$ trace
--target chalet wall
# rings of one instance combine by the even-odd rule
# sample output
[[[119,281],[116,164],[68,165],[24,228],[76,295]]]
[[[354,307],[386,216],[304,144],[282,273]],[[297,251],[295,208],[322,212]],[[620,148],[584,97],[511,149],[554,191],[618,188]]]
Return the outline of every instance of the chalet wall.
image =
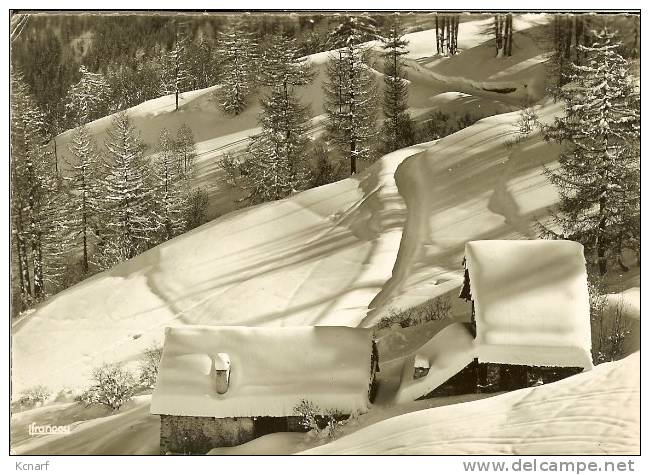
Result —
[[[225,447],[237,445],[247,442],[255,438],[254,431],[254,422],[252,418],[219,418],[205,417],[161,415],[160,454],[172,453],[183,454],[204,454],[214,447]]]
[[[301,418],[297,416],[279,417],[261,417],[223,418],[161,415],[160,454],[172,453],[177,454],[204,454],[216,447],[228,447],[242,444],[261,436],[276,432],[303,432],[307,430],[300,424]]]
[[[511,391],[540,384],[548,384],[582,372],[582,368],[570,367],[537,367],[521,365],[515,365],[488,363],[480,363],[475,359],[468,366],[431,392],[419,398],[420,399],[476,393],[486,393],[506,391]],[[418,375],[418,368],[415,368],[414,377]]]

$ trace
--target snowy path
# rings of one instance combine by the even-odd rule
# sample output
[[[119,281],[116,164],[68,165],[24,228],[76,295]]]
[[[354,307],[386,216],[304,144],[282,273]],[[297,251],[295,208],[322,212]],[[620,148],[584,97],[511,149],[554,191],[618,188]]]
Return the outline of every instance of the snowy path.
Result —
[[[461,264],[464,245],[467,241],[481,239],[519,239],[532,237],[531,226],[537,219],[547,215],[550,207],[557,202],[557,193],[542,174],[542,167],[556,160],[557,148],[544,142],[538,132],[510,151],[505,142],[512,137],[518,113],[510,113],[484,119],[457,133],[440,140],[426,151],[405,160],[397,169],[395,181],[407,205],[408,213],[402,240],[392,276],[370,305],[370,310],[362,325],[370,326],[380,318],[387,309],[408,307],[457,289],[461,282]],[[539,109],[540,116],[546,121],[559,111],[557,105],[549,105]]]

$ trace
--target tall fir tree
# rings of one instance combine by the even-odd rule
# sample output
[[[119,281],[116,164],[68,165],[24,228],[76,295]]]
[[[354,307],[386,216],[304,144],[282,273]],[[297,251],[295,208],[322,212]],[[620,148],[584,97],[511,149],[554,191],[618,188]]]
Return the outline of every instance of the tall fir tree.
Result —
[[[192,89],[198,89],[210,87],[216,84],[220,75],[221,65],[215,59],[215,55],[213,42],[203,36],[197,45],[192,45],[189,51],[188,66],[189,79],[191,83]]]
[[[59,237],[61,212],[59,208],[61,203],[58,184],[50,152],[45,144],[44,125],[44,117],[30,93],[20,73],[12,70],[11,79],[11,162],[12,186],[11,190],[12,220],[12,236],[15,246],[16,263],[18,270],[19,289],[24,301],[39,300],[46,296],[46,281],[56,285],[62,267],[63,251]]]
[[[102,74],[90,72],[86,67],[82,65],[79,70],[81,77],[79,81],[70,87],[64,99],[65,103],[65,120],[67,126],[74,127],[84,124],[110,113],[110,102],[111,94],[109,82]]]
[[[273,35],[269,47],[265,52],[265,67],[261,75],[262,84],[271,88],[270,93],[261,100],[262,110],[260,117],[261,133],[254,137],[249,150],[251,155],[248,165],[250,176],[251,197],[254,203],[282,198],[295,191],[303,189],[308,185],[307,148],[308,140],[306,133],[308,117],[306,108],[301,105],[296,95],[295,87],[310,83],[313,78],[313,73],[309,65],[301,56],[295,40],[286,38],[280,35]]]
[[[555,120],[555,124],[546,131],[547,138],[563,145],[559,160],[560,165],[557,170],[546,170],[550,181],[557,186],[561,198],[557,223],[562,228],[562,236],[579,241],[585,246],[588,263],[602,275],[606,273],[609,259],[620,259],[624,247],[638,251],[640,244],[640,108],[639,95],[625,59],[620,54],[620,44],[613,33],[605,30],[596,34],[592,46],[577,45],[585,61],[583,65],[572,64],[569,81],[560,91],[560,98],[565,102],[566,116]],[[549,231],[552,236],[557,234]]]
[[[166,93],[175,94],[175,110],[179,109],[179,95],[188,88],[191,83],[190,72],[190,49],[192,45],[187,32],[187,25],[181,24],[176,27],[174,47],[163,57],[163,80]]]
[[[414,143],[414,133],[412,121],[407,111],[408,107],[408,84],[406,80],[406,66],[402,57],[408,53],[407,47],[408,43],[403,37],[403,31],[396,20],[388,30],[386,35],[382,39],[382,43],[384,62],[384,87],[383,108],[384,120],[382,137],[385,152],[390,152]]]
[[[346,45],[330,55],[327,68],[328,78],[324,85],[325,99],[324,107],[328,117],[328,132],[343,154],[350,161],[350,173],[355,174],[357,170],[357,161],[369,157],[372,149],[371,140],[376,134],[375,126],[376,114],[376,87],[373,76],[366,63],[368,59],[368,50],[360,44],[365,32],[357,17],[347,19],[340,29],[343,36],[340,40]]]
[[[96,258],[97,263],[101,268],[106,269],[117,263],[131,258],[146,249],[156,229],[156,225],[152,212],[152,186],[149,177],[149,162],[144,156],[144,147],[131,120],[124,111],[115,115],[106,143],[106,162],[107,172],[102,181],[103,186],[102,199],[104,229]]]
[[[221,82],[220,88],[215,92],[215,96],[221,108],[228,114],[237,115],[244,111],[255,88],[255,70],[257,55],[257,45],[253,40],[252,36],[239,25],[235,24],[230,26],[227,30],[218,34],[217,47],[218,59],[222,67]]]
[[[179,166],[178,147],[167,129],[161,129],[158,145],[158,151],[153,160],[153,169],[156,182],[155,189],[155,218],[157,222],[157,232],[160,242],[166,241],[182,232],[185,227],[186,207],[188,195],[187,181],[183,179]]]
[[[194,160],[197,156],[194,136],[192,130],[184,122],[178,130],[175,142],[178,161],[178,169],[181,176],[185,179],[189,179],[193,176],[194,170]]]
[[[69,172],[66,180],[69,184],[69,193],[66,199],[67,218],[64,224],[66,232],[66,241],[73,251],[81,250],[82,257],[81,262],[84,274],[89,272],[90,253],[96,242],[99,234],[99,222],[101,210],[100,166],[101,160],[92,137],[83,124],[72,132],[70,144],[68,146],[73,158],[68,164]]]

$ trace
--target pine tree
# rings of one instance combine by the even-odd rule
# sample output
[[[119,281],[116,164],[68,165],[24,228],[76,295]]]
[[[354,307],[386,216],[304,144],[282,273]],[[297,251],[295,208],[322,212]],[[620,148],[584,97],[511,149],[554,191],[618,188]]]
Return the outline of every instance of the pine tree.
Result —
[[[238,115],[245,110],[250,96],[254,90],[255,82],[256,45],[251,36],[240,27],[236,25],[224,32],[220,32],[218,36],[218,59],[222,66],[221,87],[216,91],[215,96],[221,108],[228,114]]]
[[[155,193],[156,212],[155,217],[157,222],[158,234],[163,242],[168,240],[182,232],[185,227],[186,206],[188,195],[187,182],[180,173],[183,169],[179,168],[178,147],[167,129],[161,129],[158,145],[158,152],[153,161],[153,168],[156,182]]]
[[[547,170],[548,177],[560,194],[560,215],[556,218],[564,237],[581,242],[585,247],[588,263],[597,268],[601,275],[607,271],[608,258],[620,259],[623,248],[627,247],[638,251],[640,244],[640,101],[625,60],[619,53],[621,45],[613,34],[606,30],[596,34],[593,46],[578,46],[586,60],[584,65],[572,64],[569,83],[560,90],[561,99],[565,102],[566,116],[555,120],[555,124],[547,129],[547,138],[561,143],[563,147],[559,160],[559,170]]]
[[[192,85],[192,89],[198,89],[210,87],[217,83],[221,69],[220,64],[214,59],[213,43],[203,36],[197,45],[193,45],[189,50],[188,65],[188,74]]]
[[[196,157],[196,149],[194,136],[192,131],[184,122],[177,132],[177,136],[175,141],[178,160],[178,169],[180,174],[184,179],[188,179],[193,176],[194,164],[194,160]]]
[[[109,83],[102,74],[90,72],[85,66],[81,66],[79,70],[81,77],[77,83],[70,87],[65,98],[65,119],[68,125],[74,127],[84,124],[103,116],[109,112],[109,106],[111,94]]]
[[[346,34],[340,39],[347,45],[330,55],[327,69],[328,79],[324,85],[324,90],[326,98],[324,107],[328,117],[328,131],[343,153],[349,159],[351,175],[357,172],[357,160],[368,158],[371,151],[371,140],[375,135],[375,103],[376,93],[374,79],[366,63],[368,59],[368,50],[360,45],[364,32],[353,16],[339,29]]]
[[[414,133],[410,116],[407,111],[408,87],[406,80],[405,65],[402,57],[408,53],[408,42],[403,39],[403,33],[397,21],[389,29],[386,36],[382,40],[384,63],[384,94],[383,103],[384,123],[382,136],[384,143],[384,151],[390,152],[412,144],[414,140]]]
[[[100,267],[106,269],[117,263],[131,258],[145,250],[157,228],[151,212],[152,187],[148,179],[149,163],[143,154],[144,148],[130,119],[124,111],[115,115],[106,143],[106,156],[108,172],[102,181],[103,187],[102,197],[104,221],[104,231],[99,245],[100,253],[95,257]]]
[[[261,76],[261,83],[271,88],[270,94],[261,100],[262,110],[260,121],[262,132],[254,137],[249,150],[251,155],[249,163],[251,198],[256,202],[280,199],[297,190],[304,189],[308,183],[308,173],[306,152],[308,141],[306,135],[307,109],[300,104],[295,92],[295,87],[307,84],[312,80],[313,74],[310,67],[300,55],[295,41],[275,34],[265,55],[265,67]]]
[[[329,34],[327,42],[330,48],[334,49],[343,48],[349,45],[351,42],[358,45],[362,43],[377,39],[380,35],[375,19],[367,14],[358,14],[354,15],[345,15],[338,24]]]
[[[179,104],[179,95],[185,90],[191,82],[189,66],[189,52],[191,44],[187,32],[187,25],[179,25],[176,29],[174,46],[165,56],[163,63],[163,79],[166,93],[175,94],[175,110],[178,110]]]
[[[98,233],[101,208],[100,203],[101,192],[99,179],[100,165],[100,158],[93,140],[86,127],[82,125],[73,131],[69,148],[73,159],[68,163],[69,175],[66,179],[69,183],[69,193],[67,197],[67,218],[64,224],[66,232],[66,241],[73,250],[81,249],[82,255],[82,268],[84,273],[89,272],[89,262],[90,250],[96,241]]]
[[[24,300],[45,298],[47,281],[56,284],[56,279],[60,274],[62,251],[58,234],[61,202],[58,195],[58,185],[51,155],[46,144],[44,132],[44,117],[28,90],[20,73],[11,71],[11,161],[12,185],[11,195],[12,213],[12,235],[15,245],[15,261],[18,268],[19,288]]]

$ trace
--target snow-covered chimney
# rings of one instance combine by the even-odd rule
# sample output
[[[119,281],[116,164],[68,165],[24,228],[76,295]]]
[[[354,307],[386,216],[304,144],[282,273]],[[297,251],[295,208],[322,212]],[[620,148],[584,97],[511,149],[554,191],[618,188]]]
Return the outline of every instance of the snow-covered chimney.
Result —
[[[415,356],[414,365],[414,372],[413,379],[418,379],[423,377],[427,375],[430,369],[430,363],[427,357],[419,354]]]
[[[223,394],[227,392],[229,385],[230,373],[231,365],[229,355],[226,353],[218,353],[214,359],[214,377],[216,385],[216,390],[218,394]]]

